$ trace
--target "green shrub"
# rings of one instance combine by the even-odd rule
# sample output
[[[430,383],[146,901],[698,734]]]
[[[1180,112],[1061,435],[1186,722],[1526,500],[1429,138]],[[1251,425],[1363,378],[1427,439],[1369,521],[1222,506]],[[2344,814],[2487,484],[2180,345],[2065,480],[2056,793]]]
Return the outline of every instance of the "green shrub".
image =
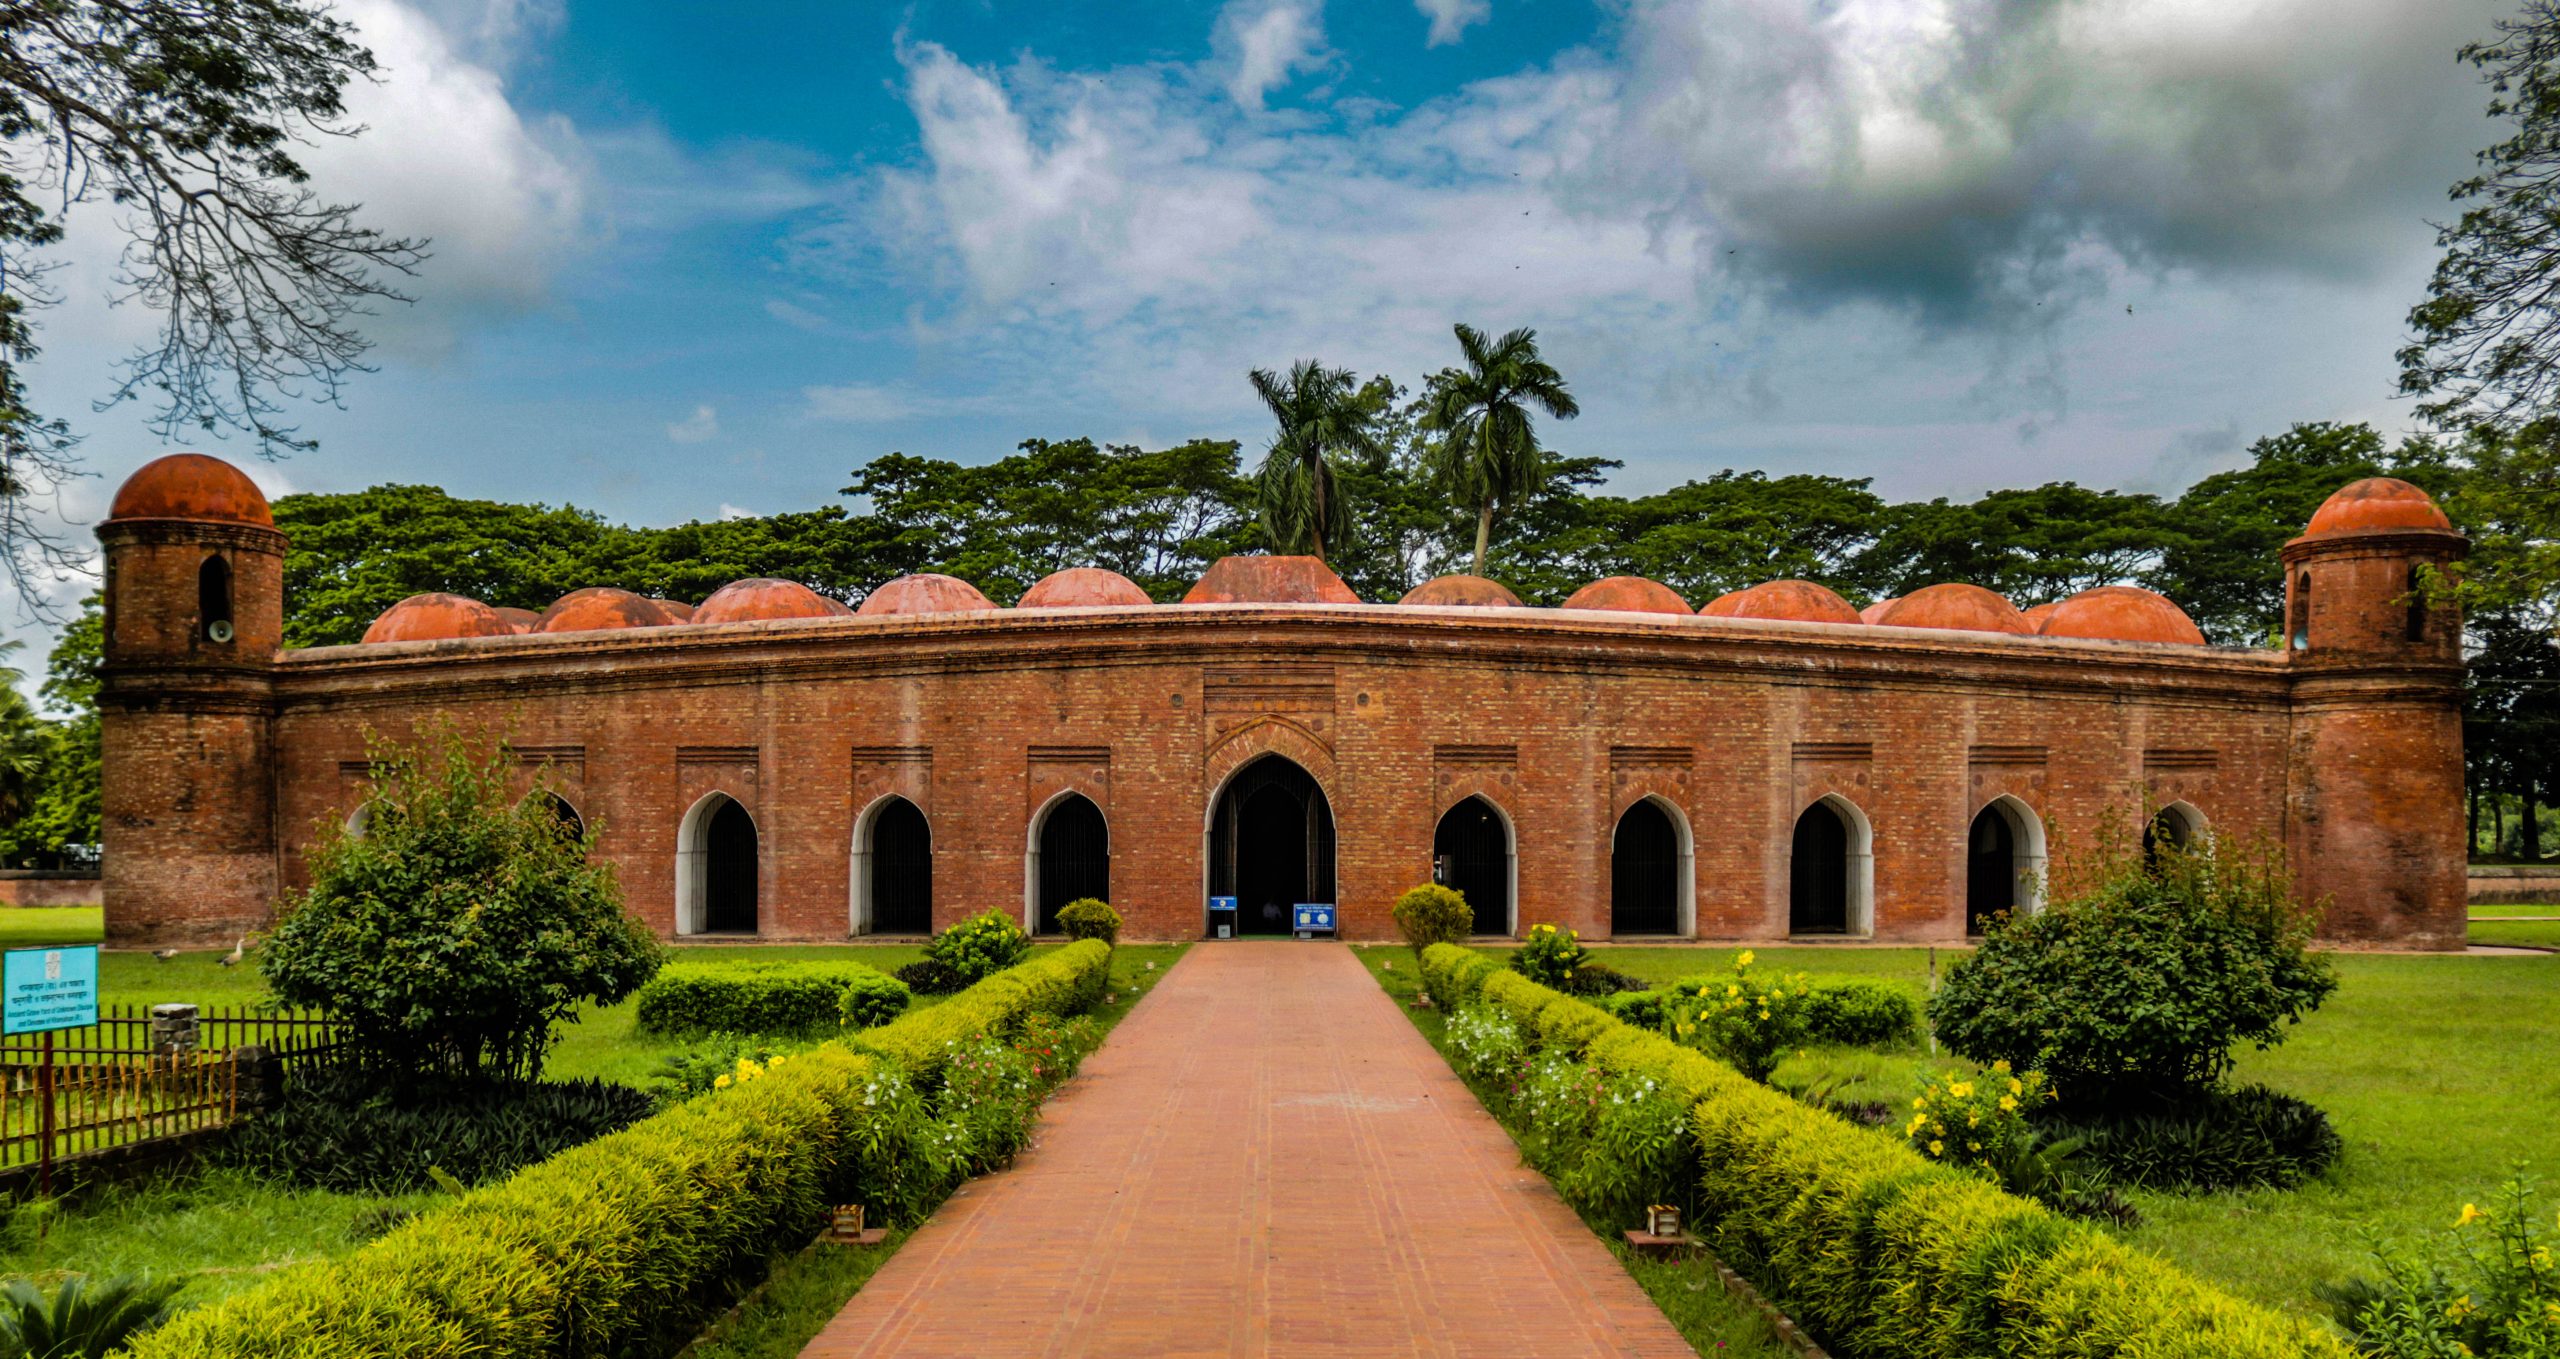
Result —
[[[665,952],[649,929],[627,914],[611,866],[588,861],[589,831],[566,832],[544,798],[519,796],[517,759],[502,745],[476,746],[449,722],[425,729],[414,747],[376,746],[362,836],[337,828],[311,854],[312,887],[285,908],[281,923],[258,957],[277,1000],[328,1010],[363,1061],[393,1073],[530,1080],[538,1076],[557,1025],[589,1003],[612,1004],[632,994],[657,971]]]
[[[1018,964],[1031,949],[1031,941],[1018,923],[1000,911],[990,910],[955,923],[933,938],[926,946],[926,958],[945,967],[961,986],[967,987]]]
[[[923,958],[894,969],[892,975],[915,994],[936,995],[953,994],[965,988],[966,984],[951,968],[933,958]]]
[[[1884,1047],[1917,1040],[1921,1035],[1921,1006],[1906,989],[1887,983],[1855,979],[1815,981],[1803,1005],[1804,1040],[1813,1044],[1862,1047]]]
[[[2124,1184],[2163,1190],[2215,1190],[2260,1187],[2290,1187],[2324,1173],[2343,1152],[2343,1141],[2323,1111],[2299,1099],[2258,1085],[2208,1091],[2177,1103],[2137,1113],[2107,1112],[2081,1118],[2065,1113],[2049,1121],[2054,1132],[2080,1140],[2086,1155]]]
[[[665,967],[639,991],[635,1022],[641,1032],[680,1035],[716,1033],[790,1035],[832,1030],[842,1026],[869,1028],[894,1018],[908,1007],[912,996],[906,984],[860,963],[828,961],[780,962],[678,963]]]
[[[1122,926],[1122,917],[1106,902],[1093,898],[1081,898],[1062,907],[1057,918],[1061,931],[1071,940],[1098,939],[1107,944],[1116,945]]]
[[[891,1024],[846,1039],[853,1047],[889,1058],[927,1085],[937,1085],[949,1045],[985,1033],[1008,1033],[1025,1016],[1035,1011],[1057,1014],[1082,1013],[1098,1002],[1108,981],[1111,948],[1095,939],[1066,944],[992,977],[939,1004],[913,1012]]]
[[[1580,945],[1575,932],[1542,923],[1532,927],[1520,948],[1511,956],[1510,967],[1541,985],[1561,990],[1569,990],[1575,971],[1587,959],[1587,950]]]
[[[103,1359],[166,1321],[173,1313],[172,1299],[186,1280],[153,1280],[127,1274],[101,1279],[76,1274],[63,1279],[49,1300],[28,1280],[12,1278],[0,1292],[0,1359]]]
[[[2101,854],[2086,888],[2042,913],[1994,922],[1977,951],[1953,966],[1929,1008],[1936,1035],[1954,1052],[1984,1064],[1996,1060],[2047,1073],[2066,1108],[2132,1110],[2190,1100],[2223,1079],[2238,1043],[2269,1047],[2336,988],[2328,964],[2307,950],[2314,921],[2295,907],[2284,871],[2272,853],[2230,858],[2209,842],[2195,849]]]
[[[1460,945],[1473,934],[1473,910],[1458,891],[1436,884],[1425,884],[1406,890],[1394,904],[1392,915],[1404,938],[1418,955],[1435,944]]]
[[[690,1334],[782,1245],[807,1240],[832,1204],[863,1202],[889,1221],[913,1222],[968,1171],[970,1149],[903,1072],[838,1041],[758,1065],[759,1073],[561,1154],[425,1213],[345,1256],[308,1264],[176,1318],[131,1346],[131,1359],[264,1359],[279,1354],[416,1359],[589,1359],[659,1351],[667,1337]],[[970,1034],[944,1031],[954,1010],[980,1021],[975,1032],[1010,1031],[1035,1009],[1090,1004],[1107,980],[1108,947],[1089,941],[1072,944],[851,1040],[901,1052],[929,1041],[935,1054]]]
[[[529,1083],[389,1082],[358,1068],[325,1069],[295,1078],[277,1107],[242,1121],[214,1154],[219,1161],[248,1169],[262,1178],[306,1188],[352,1193],[399,1194],[433,1187],[437,1169],[468,1186],[496,1179],[650,1116],[658,1103],[649,1092],[611,1082],[587,1080]]]
[[[1658,1032],[1662,1030],[1666,1017],[1665,998],[1662,992],[1653,990],[1633,990],[1595,997],[1593,1002],[1623,1023],[1644,1030]]]
[[[2553,1266],[2560,1239],[2547,1231],[2553,1213],[2536,1205],[2532,1182],[2521,1178],[2504,1185],[2488,1209],[2466,1203],[2448,1226],[2415,1241],[2380,1241],[2373,1248],[2379,1278],[2362,1278],[2320,1290],[2340,1321],[2371,1353],[2393,1357],[2478,1356],[2482,1359],[2547,1359],[2560,1353],[2560,1269]]]
[[[1752,971],[1755,954],[1746,949],[1737,956],[1730,975],[1693,978],[1674,983],[1666,1000],[1668,1032],[1679,1041],[1715,1055],[1754,1080],[1764,1082],[1786,1051],[1805,1042],[1811,985],[1801,973],[1771,979]]]
[[[1425,990],[1435,1006],[1451,1014],[1475,1000],[1486,980],[1503,969],[1496,959],[1458,945],[1443,942],[1424,946],[1420,954],[1420,966]]]

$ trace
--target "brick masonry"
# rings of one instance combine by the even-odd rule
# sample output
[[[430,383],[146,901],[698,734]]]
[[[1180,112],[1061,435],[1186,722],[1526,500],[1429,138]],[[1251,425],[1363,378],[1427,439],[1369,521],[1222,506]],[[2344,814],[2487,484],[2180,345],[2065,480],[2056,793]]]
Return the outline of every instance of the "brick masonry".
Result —
[[[1437,818],[1470,794],[1495,803],[1514,837],[1516,929],[1542,920],[1607,937],[1615,820],[1639,798],[1670,807],[1688,840],[1687,912],[1699,938],[1784,936],[1794,822],[1817,799],[1850,806],[1871,835],[1871,936],[1909,942],[1963,937],[1967,829],[1995,798],[2028,810],[2056,847],[2141,804],[2186,803],[2216,834],[2283,842],[2335,940],[2455,948],[2464,940],[2458,627],[2449,615],[2410,620],[2408,569],[2459,554],[2450,532],[2363,532],[2297,540],[2287,578],[2317,577],[2306,648],[2277,652],[1747,619],[1559,610],[1251,603],[844,617],[278,651],[281,535],[248,525],[111,519],[105,745],[108,929],[116,943],[216,940],[269,921],[277,895],[302,885],[304,852],[363,795],[367,733],[401,734],[432,714],[507,737],[596,830],[636,913],[675,934],[679,843],[689,813],[716,791],[743,803],[759,829],[760,935],[800,941],[846,937],[854,921],[857,827],[885,795],[914,800],[932,826],[936,924],[990,907],[1021,912],[1037,818],[1068,791],[1098,803],[1110,829],[1111,894],[1136,938],[1187,938],[1203,933],[1208,821],[1224,783],[1253,760],[1278,755],[1313,775],[1335,819],[1341,928],[1349,938],[1389,938],[1393,897],[1429,876]],[[199,563],[210,554],[232,561],[239,635],[217,647],[194,621]]]

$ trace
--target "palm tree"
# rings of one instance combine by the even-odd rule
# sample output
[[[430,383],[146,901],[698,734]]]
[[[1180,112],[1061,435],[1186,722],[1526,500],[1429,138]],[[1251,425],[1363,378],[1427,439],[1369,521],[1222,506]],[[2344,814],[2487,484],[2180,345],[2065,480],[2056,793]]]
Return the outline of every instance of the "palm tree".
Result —
[[[1310,552],[1322,561],[1337,543],[1344,516],[1335,473],[1337,462],[1352,456],[1375,466],[1386,456],[1374,428],[1374,411],[1361,395],[1349,370],[1328,369],[1313,359],[1296,362],[1284,377],[1263,369],[1251,370],[1250,379],[1258,396],[1270,410],[1279,429],[1255,479],[1261,518],[1276,551]]]
[[[1530,408],[1537,407],[1556,419],[1574,419],[1580,409],[1557,370],[1541,358],[1532,329],[1518,328],[1489,343],[1482,333],[1461,322],[1454,327],[1467,367],[1442,373],[1427,400],[1424,424],[1444,436],[1431,452],[1431,471],[1444,487],[1474,503],[1479,510],[1472,573],[1483,576],[1495,509],[1536,488],[1544,481],[1546,453],[1537,440]]]

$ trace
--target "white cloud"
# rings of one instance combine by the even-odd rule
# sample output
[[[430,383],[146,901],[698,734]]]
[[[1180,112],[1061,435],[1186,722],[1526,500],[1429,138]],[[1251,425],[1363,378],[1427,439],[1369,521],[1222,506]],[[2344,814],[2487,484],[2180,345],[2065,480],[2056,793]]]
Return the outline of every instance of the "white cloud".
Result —
[[[828,326],[827,318],[783,299],[769,299],[763,304],[765,312],[772,318],[796,329],[815,332]]]
[[[1467,27],[1487,20],[1490,15],[1490,0],[1415,0],[1417,9],[1431,20],[1426,46],[1434,47],[1458,43]]]
[[[719,519],[727,521],[759,517],[756,512],[723,501],[718,508]]]
[[[667,439],[679,444],[697,444],[716,438],[721,433],[714,406],[707,404],[696,405],[690,415],[683,420],[666,424]]]
[[[920,413],[923,407],[916,399],[894,390],[866,384],[811,386],[803,389],[805,418],[821,422],[856,424],[882,424],[910,418]]]
[[[1267,95],[1286,84],[1296,72],[1316,69],[1325,61],[1320,0],[1231,0],[1218,17],[1212,43],[1226,69],[1225,86],[1234,103],[1251,113],[1263,112]]]

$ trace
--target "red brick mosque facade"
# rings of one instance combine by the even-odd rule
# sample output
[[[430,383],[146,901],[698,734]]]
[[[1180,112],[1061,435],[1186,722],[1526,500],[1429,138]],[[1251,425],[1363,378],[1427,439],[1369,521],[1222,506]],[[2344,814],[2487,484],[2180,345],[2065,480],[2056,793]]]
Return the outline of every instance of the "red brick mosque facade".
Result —
[[[202,942],[261,927],[304,878],[304,852],[363,800],[367,733],[401,734],[430,714],[506,734],[531,783],[541,773],[618,869],[631,908],[665,935],[810,940],[920,932],[995,906],[1040,929],[1074,896],[1106,896],[1137,938],[1202,938],[1213,897],[1237,897],[1239,931],[1284,927],[1296,902],[1334,902],[1345,937],[1389,938],[1394,897],[1435,875],[1465,890],[1488,935],[1549,922],[1595,937],[1962,939],[1991,910],[2037,907],[2048,844],[2139,808],[2158,809],[2155,834],[2276,839],[2334,941],[2459,949],[2465,934],[2459,619],[2411,591],[2419,570],[2457,560],[2465,542],[2417,488],[2382,478],[2343,487],[2285,550],[2288,647],[2215,649],[2169,600],[2117,586],[2023,613],[1987,589],[1939,584],[1860,613],[1818,585],[1778,581],[1692,607],[1655,581],[1614,577],[1553,608],[1525,608],[1493,581],[1445,576],[1391,604],[1363,602],[1313,558],[1229,557],[1172,606],[1105,570],[1061,571],[1006,609],[948,576],[892,580],[853,610],[787,581],[738,581],[697,606],[582,589],[537,614],[439,594],[403,601],[356,646],[282,649],[282,538],[255,486],[218,459],[177,454],[136,473],[99,529],[107,559],[104,731],[105,891],[113,943]]]

